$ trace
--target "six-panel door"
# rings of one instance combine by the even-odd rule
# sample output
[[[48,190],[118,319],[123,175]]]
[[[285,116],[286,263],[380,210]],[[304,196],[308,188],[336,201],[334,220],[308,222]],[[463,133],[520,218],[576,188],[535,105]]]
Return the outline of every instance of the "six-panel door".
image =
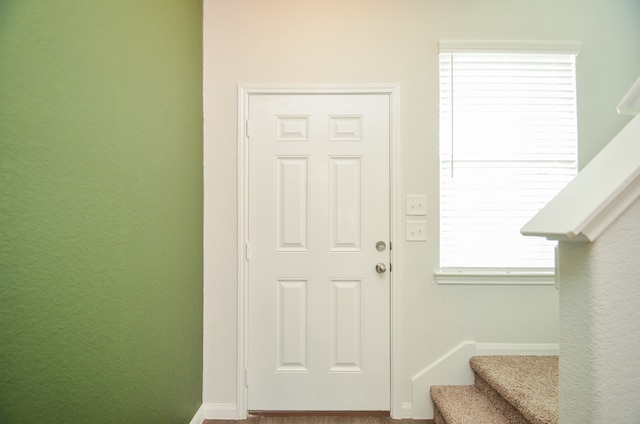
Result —
[[[388,269],[390,254],[388,246],[390,231],[389,206],[389,96],[380,94],[370,95],[253,95],[249,101],[250,134],[249,145],[249,222],[248,239],[250,247],[248,301],[248,410],[321,411],[390,410],[390,331],[389,272],[376,272],[376,264],[381,263]],[[375,248],[378,241],[384,241],[387,247],[381,251]]]

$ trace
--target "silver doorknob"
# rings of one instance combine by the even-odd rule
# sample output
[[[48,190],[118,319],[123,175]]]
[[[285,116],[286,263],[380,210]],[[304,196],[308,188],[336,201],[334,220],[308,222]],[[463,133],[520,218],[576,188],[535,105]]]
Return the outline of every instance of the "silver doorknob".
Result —
[[[376,272],[380,273],[384,273],[386,270],[386,265],[383,263],[379,263],[375,265]]]

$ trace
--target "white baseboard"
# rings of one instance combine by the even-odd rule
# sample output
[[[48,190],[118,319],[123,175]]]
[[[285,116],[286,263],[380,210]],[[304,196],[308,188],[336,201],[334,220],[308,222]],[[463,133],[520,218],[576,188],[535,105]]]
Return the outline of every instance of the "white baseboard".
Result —
[[[189,424],[202,424],[205,418],[204,419],[204,414],[203,405],[201,405],[191,420]]]
[[[515,343],[477,343],[473,341],[465,341],[454,348],[416,374],[411,378],[412,388],[412,404],[411,418],[418,419],[433,419],[433,404],[429,394],[430,386],[435,385],[471,385],[474,381],[473,372],[469,365],[469,360],[472,356],[491,355],[559,355],[559,345],[555,343],[529,344]]]
[[[408,402],[403,402],[401,405],[401,417],[399,417],[405,419],[409,419],[413,417],[412,408],[412,403]]]
[[[207,403],[202,406],[204,415],[204,419],[241,419],[245,417],[239,416],[236,404],[225,404],[211,403]]]
[[[549,343],[529,344],[525,343],[519,344],[495,343],[476,343],[476,355],[480,356],[493,355],[559,355],[559,343]]]

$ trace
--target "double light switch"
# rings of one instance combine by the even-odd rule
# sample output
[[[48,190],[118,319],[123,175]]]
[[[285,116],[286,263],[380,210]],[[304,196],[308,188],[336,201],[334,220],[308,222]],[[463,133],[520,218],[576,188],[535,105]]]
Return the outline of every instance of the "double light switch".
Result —
[[[418,219],[417,217],[426,217],[426,195],[406,195],[406,205],[405,212],[408,217],[415,217],[417,218],[408,218],[406,221],[406,241],[426,241],[426,218]]]

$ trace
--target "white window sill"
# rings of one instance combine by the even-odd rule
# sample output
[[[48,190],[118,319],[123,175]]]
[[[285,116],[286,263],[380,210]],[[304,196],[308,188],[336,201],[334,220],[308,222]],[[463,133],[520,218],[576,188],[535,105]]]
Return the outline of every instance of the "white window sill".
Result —
[[[449,268],[434,271],[434,275],[437,283],[444,285],[554,285],[555,281],[555,273],[553,269],[534,270],[532,269],[485,269],[463,268]]]

